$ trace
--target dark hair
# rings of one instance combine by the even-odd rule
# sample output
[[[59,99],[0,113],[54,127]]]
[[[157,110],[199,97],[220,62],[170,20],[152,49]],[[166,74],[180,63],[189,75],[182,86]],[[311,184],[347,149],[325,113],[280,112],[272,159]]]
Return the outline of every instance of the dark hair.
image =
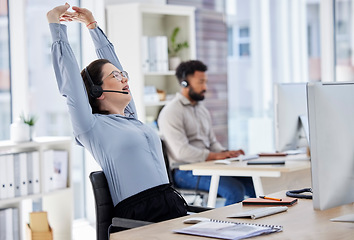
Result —
[[[110,63],[110,61],[106,59],[99,59],[90,63],[86,68],[92,81],[94,85],[101,85],[103,84],[102,77],[103,79],[102,73],[102,69],[105,64]],[[108,114],[108,111],[100,111],[99,106],[97,98],[92,97],[90,93],[91,88],[92,84],[88,81],[87,76],[85,72],[85,68],[81,71],[81,75],[85,85],[88,97],[88,99],[92,109],[92,113]]]
[[[205,64],[198,60],[192,60],[188,61],[180,63],[176,70],[175,76],[176,76],[180,84],[181,84],[182,81],[186,79],[188,75],[192,75],[197,71],[205,72],[207,71],[207,67]]]

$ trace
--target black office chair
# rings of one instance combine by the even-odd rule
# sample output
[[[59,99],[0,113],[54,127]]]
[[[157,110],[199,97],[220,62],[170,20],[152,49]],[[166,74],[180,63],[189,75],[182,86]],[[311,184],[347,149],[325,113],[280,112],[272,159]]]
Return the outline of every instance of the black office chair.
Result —
[[[167,147],[163,139],[161,139],[162,148],[163,152],[164,160],[165,160],[165,164],[168,175],[169,180],[171,184],[177,191],[181,193],[182,196],[195,196],[194,201],[190,204],[193,205],[194,205],[196,200],[198,196],[202,199],[202,206],[205,206],[207,202],[208,197],[208,193],[207,191],[199,190],[198,188],[199,182],[199,178],[196,186],[195,189],[185,189],[176,187],[173,177],[173,171],[170,166],[169,160],[167,152]]]
[[[97,171],[90,173],[89,177],[92,184],[93,191],[95,200],[96,224],[96,232],[97,240],[109,240],[110,233],[124,230],[147,225],[152,224],[152,222],[148,222],[144,221],[113,217],[114,207],[109,190],[108,183],[103,171]],[[187,206],[187,211],[196,213],[212,209],[211,208],[207,208],[195,206]]]
[[[127,219],[123,218],[113,218],[114,207],[110,193],[107,180],[102,170],[91,173],[89,177],[92,184],[93,192],[95,200],[96,224],[96,232],[97,240],[108,240],[110,233],[128,229],[132,228],[147,225],[152,223],[143,221]]]

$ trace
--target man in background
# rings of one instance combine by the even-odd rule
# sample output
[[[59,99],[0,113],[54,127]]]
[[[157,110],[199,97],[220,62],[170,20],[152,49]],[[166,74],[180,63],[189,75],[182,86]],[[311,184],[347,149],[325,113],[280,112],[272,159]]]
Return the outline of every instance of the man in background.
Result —
[[[218,142],[213,131],[211,117],[209,112],[202,102],[204,100],[207,89],[207,75],[206,77],[207,66],[200,61],[192,60],[191,61],[183,62],[177,67],[175,74],[181,87],[180,92],[177,93],[174,99],[165,106],[160,112],[158,120],[159,129],[167,149],[171,169],[174,169],[173,176],[176,187],[191,189],[199,188],[197,189],[209,191],[211,176],[193,176],[192,171],[182,171],[178,169],[179,165],[184,164],[236,157],[244,153],[242,149],[229,151]],[[244,200],[245,196],[255,197],[254,189],[251,177],[223,177],[220,178],[218,191],[218,195],[226,199],[225,205],[236,203]]]

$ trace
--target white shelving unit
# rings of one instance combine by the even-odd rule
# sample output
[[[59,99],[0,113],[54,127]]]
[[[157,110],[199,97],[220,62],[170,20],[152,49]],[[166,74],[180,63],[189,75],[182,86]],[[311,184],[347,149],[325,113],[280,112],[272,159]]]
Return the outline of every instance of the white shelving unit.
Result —
[[[195,7],[155,4],[132,3],[130,4],[119,4],[107,6],[107,35],[114,45],[117,54],[125,70],[129,73],[130,79],[129,85],[130,85],[140,120],[144,122],[148,119],[156,119],[159,111],[166,101],[151,103],[144,103],[144,86],[153,85],[158,89],[165,91],[167,95],[173,95],[180,89],[174,71],[169,70],[165,72],[144,72],[142,63],[143,51],[143,46],[142,42],[143,36],[165,36],[169,37],[175,27],[179,27],[180,31],[178,37],[181,41],[188,41],[189,48],[182,50],[180,57],[184,61],[196,58],[195,29]]]
[[[15,153],[33,151],[39,151],[40,168],[42,165],[44,151],[52,149],[55,150],[64,150],[68,152],[68,173],[67,188],[55,190],[45,193],[43,190],[44,169],[40,169],[41,185],[40,193],[7,199],[0,199],[0,208],[7,208],[14,207],[19,209],[19,220],[20,238],[21,240],[25,239],[26,233],[25,227],[28,222],[29,217],[29,213],[33,211],[32,207],[34,202],[41,205],[42,211],[47,211],[49,223],[53,231],[53,238],[57,240],[65,240],[72,239],[73,209],[73,193],[71,181],[71,167],[72,145],[72,139],[69,137],[41,137],[29,142],[15,143],[11,141],[0,141],[0,154],[7,153]],[[3,167],[3,163],[0,162],[0,167]]]

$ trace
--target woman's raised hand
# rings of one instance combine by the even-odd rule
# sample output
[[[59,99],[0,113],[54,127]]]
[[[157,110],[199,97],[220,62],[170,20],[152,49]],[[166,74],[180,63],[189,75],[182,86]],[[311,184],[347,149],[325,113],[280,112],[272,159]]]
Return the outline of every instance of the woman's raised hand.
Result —
[[[96,22],[91,11],[85,8],[82,8],[74,6],[71,8],[75,11],[73,12],[67,12],[61,17],[62,19],[62,21],[75,21],[83,23],[90,28],[94,28]]]
[[[47,13],[47,18],[49,23],[59,23],[61,20],[62,16],[66,13],[70,6],[67,2],[65,5],[61,5],[54,8]]]

